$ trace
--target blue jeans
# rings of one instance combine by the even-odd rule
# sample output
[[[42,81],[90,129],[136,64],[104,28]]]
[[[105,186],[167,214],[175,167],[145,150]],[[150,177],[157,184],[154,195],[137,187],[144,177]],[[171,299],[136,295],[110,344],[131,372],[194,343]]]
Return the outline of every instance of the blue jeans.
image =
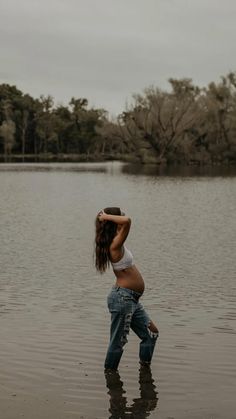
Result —
[[[143,307],[139,302],[139,298],[141,294],[129,289],[120,287],[114,286],[108,296],[107,301],[109,310],[111,314],[110,341],[104,365],[106,369],[117,369],[123,352],[123,348],[127,341],[127,336],[131,328],[141,340],[139,354],[140,362],[150,364],[158,335],[158,333],[153,333],[149,328],[150,319]]]

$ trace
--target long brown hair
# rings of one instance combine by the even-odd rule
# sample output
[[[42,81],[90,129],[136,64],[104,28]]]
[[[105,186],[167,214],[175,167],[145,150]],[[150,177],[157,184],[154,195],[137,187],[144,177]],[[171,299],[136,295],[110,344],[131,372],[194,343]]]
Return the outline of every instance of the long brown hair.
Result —
[[[110,246],[114,237],[116,234],[117,224],[112,221],[99,221],[98,217],[97,215],[95,222],[95,264],[96,268],[100,273],[104,273],[110,264]],[[104,209],[104,213],[115,215],[121,215],[121,209],[118,207],[108,207]]]

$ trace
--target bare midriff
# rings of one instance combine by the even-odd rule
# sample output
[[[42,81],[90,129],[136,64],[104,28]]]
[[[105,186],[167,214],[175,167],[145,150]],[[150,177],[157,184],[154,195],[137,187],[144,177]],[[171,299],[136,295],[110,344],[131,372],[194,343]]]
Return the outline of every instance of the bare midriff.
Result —
[[[139,271],[134,264],[133,266],[120,270],[114,270],[114,271],[116,278],[116,285],[122,287],[130,289],[140,293],[143,293],[145,288],[144,280],[143,280],[142,276]]]

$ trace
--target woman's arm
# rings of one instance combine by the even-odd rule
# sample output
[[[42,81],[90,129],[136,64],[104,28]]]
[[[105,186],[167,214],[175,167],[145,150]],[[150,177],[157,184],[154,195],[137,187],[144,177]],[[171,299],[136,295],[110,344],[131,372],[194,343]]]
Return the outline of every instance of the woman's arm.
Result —
[[[103,211],[101,211],[98,215],[99,220],[102,221],[111,221],[117,224],[131,224],[131,220],[129,217],[121,215],[116,215],[108,214]]]
[[[131,224],[131,218],[121,215],[119,216],[115,215],[107,214],[103,211],[101,211],[98,215],[99,220],[102,221],[112,221],[118,225],[120,225],[120,227],[116,235],[113,239],[110,249],[114,251],[119,250],[119,252],[121,248],[129,233],[130,228]]]

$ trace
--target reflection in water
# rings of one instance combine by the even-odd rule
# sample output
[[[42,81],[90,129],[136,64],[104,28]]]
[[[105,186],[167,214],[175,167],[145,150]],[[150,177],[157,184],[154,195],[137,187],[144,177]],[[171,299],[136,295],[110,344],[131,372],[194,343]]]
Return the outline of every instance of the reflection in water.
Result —
[[[228,165],[226,166],[220,165],[222,166],[198,166],[190,165],[186,166],[180,165],[172,165],[168,166],[168,165],[143,164],[139,164],[124,164],[122,168],[122,173],[132,175],[158,176],[183,177],[203,176],[212,177],[216,176],[217,177],[232,177],[236,175],[236,167]]]
[[[155,384],[149,367],[145,367],[141,366],[139,372],[140,396],[139,398],[133,400],[132,406],[127,406],[127,397],[125,397],[126,392],[123,388],[123,382],[121,381],[119,373],[116,371],[105,371],[106,384],[109,390],[108,393],[110,397],[110,407],[109,411],[111,414],[108,419],[116,419],[135,418],[144,419],[148,417],[151,411],[154,411],[157,405],[158,398]]]

